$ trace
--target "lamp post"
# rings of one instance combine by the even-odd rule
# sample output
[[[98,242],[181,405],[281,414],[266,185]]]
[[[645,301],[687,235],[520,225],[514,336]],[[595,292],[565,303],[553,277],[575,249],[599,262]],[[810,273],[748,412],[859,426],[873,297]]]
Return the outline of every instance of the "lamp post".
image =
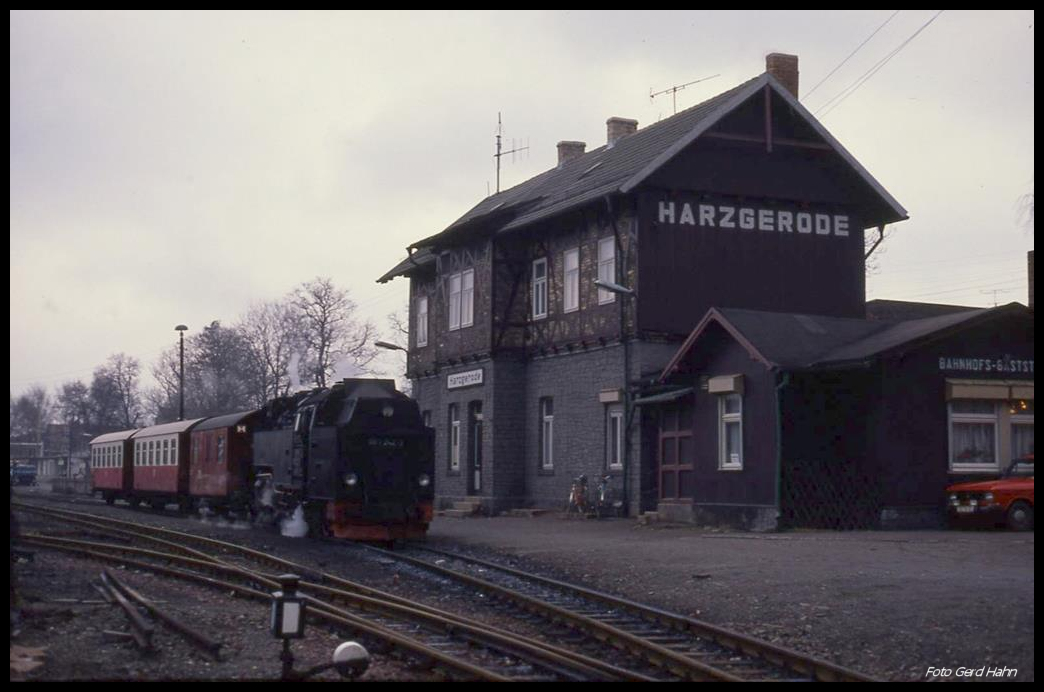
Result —
[[[189,328],[185,325],[179,324],[174,329],[179,332],[180,341],[179,348],[179,421],[184,421],[184,332]]]
[[[630,379],[629,375],[630,365],[630,356],[629,341],[626,333],[625,310],[622,299],[620,305],[620,336],[623,347],[624,368],[623,377],[624,383],[623,392],[624,442],[622,452],[622,472],[623,496],[625,504],[629,512],[630,499],[629,494],[629,481],[631,449],[631,438],[630,434],[633,412],[631,404]],[[629,298],[636,298],[636,291],[611,281],[598,278],[593,281],[598,288]]]
[[[283,648],[281,659],[283,664],[282,673],[282,680],[291,680],[294,659],[290,649],[290,640],[304,637],[305,611],[305,602],[297,591],[300,579],[297,575],[285,574],[277,578],[281,586],[281,590],[272,593],[271,616],[271,632],[273,636],[283,640]]]
[[[381,341],[375,341],[374,344],[377,347],[389,350],[399,350],[408,353],[408,350],[404,347],[389,342]]]

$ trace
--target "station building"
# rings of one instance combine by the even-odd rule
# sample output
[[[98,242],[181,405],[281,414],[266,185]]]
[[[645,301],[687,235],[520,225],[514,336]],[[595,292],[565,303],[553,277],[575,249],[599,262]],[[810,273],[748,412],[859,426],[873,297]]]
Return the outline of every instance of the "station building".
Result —
[[[672,518],[767,529],[783,526],[902,526],[939,521],[947,482],[998,471],[1012,455],[1033,454],[1033,311],[1015,304],[989,310],[865,300],[865,236],[908,218],[905,210],[798,101],[798,58],[772,53],[764,73],[688,110],[641,129],[633,119],[609,118],[606,143],[588,153],[584,142],[560,141],[558,167],[480,202],[445,230],[413,243],[406,258],[378,280],[410,279],[410,325],[407,372],[423,414],[436,431],[437,495],[442,507],[468,498],[491,512],[524,507],[563,508],[573,479],[585,473],[593,486],[606,474],[631,515],[653,510]]]

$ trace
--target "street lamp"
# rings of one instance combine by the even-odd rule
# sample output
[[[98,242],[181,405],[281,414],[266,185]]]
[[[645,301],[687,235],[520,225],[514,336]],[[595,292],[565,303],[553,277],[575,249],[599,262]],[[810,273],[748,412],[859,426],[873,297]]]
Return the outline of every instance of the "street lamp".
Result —
[[[374,344],[377,347],[389,350],[399,350],[408,353],[408,349],[404,347],[388,342],[382,341],[375,341]]]
[[[180,339],[179,358],[179,421],[184,421],[184,332],[189,328],[185,325],[179,324],[174,329],[179,332]]]

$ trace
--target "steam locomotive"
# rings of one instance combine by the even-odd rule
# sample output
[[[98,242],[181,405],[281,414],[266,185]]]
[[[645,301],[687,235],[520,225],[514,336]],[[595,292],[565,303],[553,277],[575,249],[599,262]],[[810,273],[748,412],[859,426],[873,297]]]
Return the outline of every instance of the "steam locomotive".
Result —
[[[184,512],[203,505],[216,512],[247,512],[256,520],[281,520],[302,513],[311,534],[365,541],[386,541],[424,537],[431,520],[434,495],[434,431],[424,425],[416,403],[395,389],[393,380],[347,379],[331,386],[272,400],[258,410],[170,423],[103,435],[91,440],[91,486],[110,504],[121,499],[136,507],[145,501],[157,508],[175,502]]]

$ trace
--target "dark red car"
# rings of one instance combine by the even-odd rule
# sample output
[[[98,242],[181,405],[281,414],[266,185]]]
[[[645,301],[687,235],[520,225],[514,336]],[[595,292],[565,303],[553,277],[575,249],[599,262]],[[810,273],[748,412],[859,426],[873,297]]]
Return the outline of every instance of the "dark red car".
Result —
[[[954,484],[947,488],[949,520],[952,526],[967,526],[978,524],[1006,525],[1013,530],[1023,531],[1033,529],[1034,523],[1033,507],[1034,497],[1033,456],[1015,459],[1002,476],[997,479]]]

